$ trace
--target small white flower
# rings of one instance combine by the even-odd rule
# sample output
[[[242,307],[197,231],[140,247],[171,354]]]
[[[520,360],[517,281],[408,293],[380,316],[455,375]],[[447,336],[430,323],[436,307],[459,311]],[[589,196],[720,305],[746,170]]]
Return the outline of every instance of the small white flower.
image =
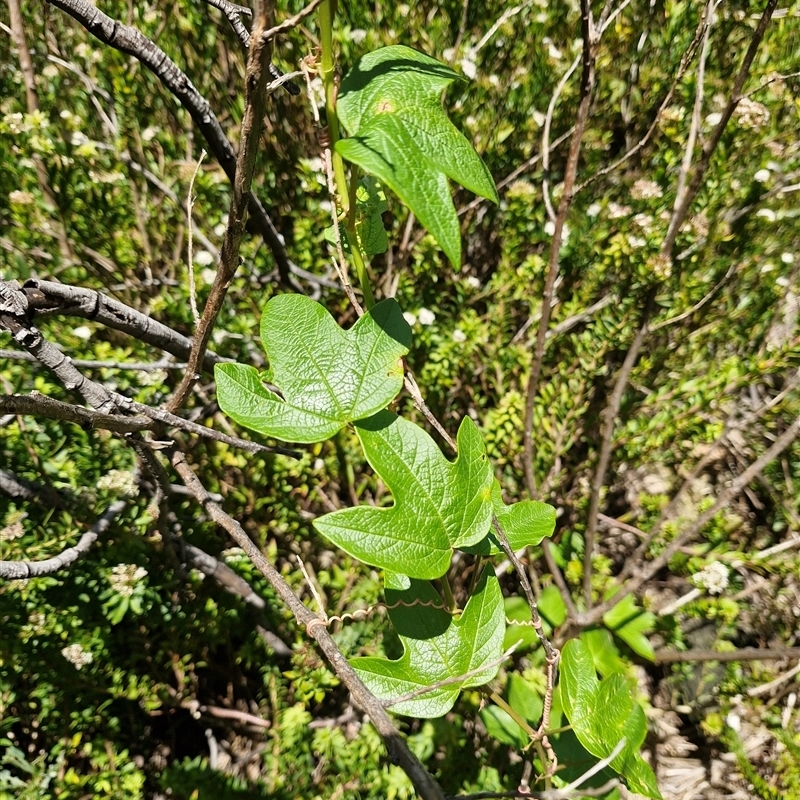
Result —
[[[149,371],[144,371],[140,374],[139,381],[140,385],[145,386],[160,386],[164,384],[168,377],[168,372],[164,369],[156,369]]]
[[[355,29],[350,31],[350,36],[351,40],[356,44],[360,44],[366,39],[367,35],[367,31],[363,29]]]
[[[552,220],[548,220],[544,226],[544,231],[548,236],[552,236],[555,231],[555,224]]]
[[[739,715],[732,711],[727,714],[725,722],[733,731],[739,732],[741,725],[741,721]]]
[[[215,226],[213,230],[214,234],[218,237],[222,237],[226,230],[226,224],[220,223]]]
[[[742,127],[754,129],[763,126],[769,121],[770,117],[769,110],[762,104],[754,101],[748,98],[743,98],[738,104],[734,112]]]
[[[715,127],[721,121],[722,117],[721,113],[716,112],[708,115],[705,119],[706,124],[710,127]]]
[[[86,341],[90,339],[92,335],[91,329],[87,326],[81,326],[73,329],[73,335],[82,340]]]
[[[535,124],[540,128],[544,126],[546,119],[545,114],[538,110],[534,109],[531,113],[531,116]]]
[[[33,204],[35,200],[34,195],[26,191],[15,190],[9,193],[8,197],[10,204],[21,205],[29,205]]]
[[[205,268],[200,272],[200,276],[202,281],[205,285],[210,286],[214,283],[216,276],[216,271],[209,268]]]
[[[466,341],[467,337],[463,330],[457,328],[453,331],[452,338],[454,342],[459,343]]]
[[[93,659],[93,655],[87,651],[79,644],[72,644],[62,649],[61,652],[65,659],[74,665],[76,669],[80,670],[85,665],[92,663]]]
[[[111,570],[111,574],[108,576],[109,582],[114,590],[122,596],[127,597],[132,596],[136,584],[145,578],[148,573],[146,569],[132,564],[118,564]]]
[[[460,63],[461,69],[465,76],[471,80],[475,78],[477,74],[477,67],[474,61],[469,57],[463,57]]]
[[[25,532],[21,521],[18,520],[0,529],[0,541],[11,541],[23,537]]]
[[[795,258],[794,254],[787,252],[783,252],[780,257],[782,262],[783,263],[788,265],[794,263]]]
[[[412,328],[416,324],[417,320],[417,316],[410,312],[404,312],[403,317]]]
[[[646,239],[633,235],[628,235],[628,242],[631,247],[636,249],[641,248],[646,246]]]
[[[761,183],[766,183],[770,178],[771,174],[768,169],[759,169],[754,175],[754,181]]]
[[[146,142],[152,141],[158,133],[159,129],[153,126],[148,126],[150,127],[145,128],[140,137]]]
[[[97,480],[97,488],[101,490],[106,490],[121,496],[134,497],[138,495],[138,487],[134,476],[131,472],[115,469],[108,472]]]
[[[202,267],[209,266],[215,262],[215,256],[207,250],[203,249],[194,253],[193,259],[196,264]]]
[[[435,319],[435,313],[426,308],[421,308],[418,313],[419,323],[423,326],[428,326],[434,323]]]
[[[602,209],[601,205],[599,203],[595,202],[588,207],[586,211],[586,215],[593,218],[598,216]]]
[[[638,179],[633,185],[631,189],[631,195],[636,199],[642,200],[659,198],[664,194],[661,188],[656,182],[645,179]]]
[[[614,202],[608,204],[608,214],[610,219],[616,219],[628,216],[632,213],[632,209],[630,207]]]
[[[489,76],[488,80],[491,86],[497,87],[500,83],[500,79],[498,75],[494,74],[493,74]]]
[[[72,145],[78,147],[85,144],[89,142],[88,138],[83,132],[79,131],[74,131],[71,137],[71,141]]]
[[[468,286],[473,289],[479,289],[481,285],[480,280],[475,276],[469,276],[464,280]]]
[[[761,208],[756,213],[756,217],[765,219],[769,222],[773,222],[776,221],[777,217],[776,213],[771,209],[765,208]]]
[[[728,586],[729,580],[729,572],[727,567],[723,564],[719,562],[712,562],[701,571],[693,576],[693,582],[699,587],[704,588],[711,594],[719,594]]]

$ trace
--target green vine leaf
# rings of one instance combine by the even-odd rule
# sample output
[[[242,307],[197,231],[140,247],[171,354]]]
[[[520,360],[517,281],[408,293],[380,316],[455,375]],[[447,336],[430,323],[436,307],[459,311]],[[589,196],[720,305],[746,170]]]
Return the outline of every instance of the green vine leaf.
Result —
[[[629,789],[644,796],[661,800],[654,773],[638,752],[646,735],[647,725],[644,712],[635,699],[635,682],[618,673],[613,674],[601,681],[597,678],[592,655],[588,647],[578,638],[567,642],[562,650],[560,673],[561,698],[564,711],[580,743],[593,755],[603,759],[611,754],[622,738],[626,743],[609,765],[625,780]]]
[[[385,192],[378,181],[370,175],[365,175],[360,179],[356,194],[356,204],[355,227],[358,242],[365,255],[369,257],[386,252],[388,248],[388,237],[383,223],[382,214],[388,210]],[[340,222],[340,241],[344,252],[350,253],[350,246],[344,224]],[[325,239],[332,245],[336,245],[335,229],[332,225],[324,230]]]
[[[441,598],[430,583],[416,580],[408,581],[404,577],[386,573],[386,602],[390,606],[389,617],[404,647],[403,657],[395,661],[374,657],[352,659],[351,663],[369,689],[381,700],[391,700],[451,678],[477,672],[462,680],[442,686],[390,707],[391,712],[422,718],[440,717],[450,710],[462,689],[482,685],[496,677],[499,665],[485,666],[500,657],[505,627],[502,596],[498,580],[491,569],[486,567],[460,618],[454,617],[443,608]]]
[[[612,632],[629,646],[635,653],[653,662],[655,661],[655,652],[647,634],[654,630],[656,619],[654,614],[639,607],[633,595],[628,595],[603,616],[603,622]]]
[[[262,377],[255,368],[239,364],[217,364],[215,370],[219,405],[226,414],[241,425],[270,437],[289,442],[311,443],[330,438],[347,423],[369,416],[383,408],[397,396],[403,384],[402,358],[409,350],[412,333],[395,300],[389,299],[377,304],[345,332],[323,306],[303,295],[285,294],[270,298],[261,319],[261,336],[271,367]],[[274,384],[283,397],[265,387],[263,380]]]
[[[441,104],[441,93],[452,81],[464,79],[445,65],[426,55],[408,47],[397,45],[382,48],[366,55],[353,67],[341,84],[337,106],[338,116],[351,137],[338,141],[336,148],[343,158],[356,164],[393,190],[434,237],[454,266],[461,265],[460,227],[448,185],[448,177],[474,193],[498,203],[499,199],[494,182],[487,168],[470,143],[451,123]]]
[[[545,538],[552,535],[555,527],[556,515],[555,508],[545,503],[537,501],[526,500],[507,505],[503,501],[500,483],[495,478],[492,488],[492,500],[494,511],[513,551],[537,545]],[[475,545],[463,548],[466,552],[483,555],[496,555],[504,553],[493,528],[486,537]]]
[[[387,508],[363,506],[336,511],[318,518],[314,523],[318,531],[341,549],[365,563],[421,579],[434,579],[444,574],[449,567],[453,548],[472,545],[486,536],[492,517],[491,487],[492,481],[491,467],[481,437],[472,419],[464,418],[457,434],[458,456],[455,462],[448,461],[428,434],[418,426],[388,411],[383,411],[371,417],[357,422],[355,427],[368,461],[392,492],[395,504]]]

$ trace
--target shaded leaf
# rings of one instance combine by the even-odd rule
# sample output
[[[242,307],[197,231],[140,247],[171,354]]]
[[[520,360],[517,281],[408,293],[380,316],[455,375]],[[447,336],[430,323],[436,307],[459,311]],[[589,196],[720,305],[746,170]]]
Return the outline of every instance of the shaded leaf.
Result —
[[[561,697],[564,711],[579,741],[591,753],[600,759],[609,756],[624,737],[625,745],[609,765],[619,773],[631,790],[652,798],[661,798],[652,769],[644,761],[638,752],[646,734],[646,719],[643,710],[634,699],[635,683],[618,672],[601,681],[597,678],[591,651],[580,639],[574,639],[567,642],[562,650],[560,673]]]
[[[603,619],[604,624],[636,653],[642,657],[651,661],[655,660],[654,650],[647,634],[654,629],[656,618],[653,613],[645,611],[639,607],[634,596],[629,594],[613,608],[604,614]]]
[[[389,606],[403,604],[389,609],[389,616],[405,649],[402,657],[395,661],[375,657],[351,659],[351,663],[369,689],[381,700],[390,700],[424,687],[477,670],[500,657],[505,628],[502,596],[498,581],[491,568],[486,567],[460,618],[453,617],[441,607],[441,599],[430,583],[413,579],[407,589],[389,588],[394,576],[387,575],[386,601]],[[417,697],[391,706],[391,712],[423,718],[440,717],[450,710],[462,689],[483,685],[494,678],[499,668],[495,665],[459,682],[438,687]]]

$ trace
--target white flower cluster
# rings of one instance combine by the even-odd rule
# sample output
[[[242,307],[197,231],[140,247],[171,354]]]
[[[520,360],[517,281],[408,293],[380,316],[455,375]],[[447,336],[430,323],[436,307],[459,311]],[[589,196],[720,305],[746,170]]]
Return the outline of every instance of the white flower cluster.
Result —
[[[113,589],[120,595],[124,597],[128,597],[132,596],[135,586],[138,582],[145,578],[148,574],[147,569],[131,564],[119,564],[110,570],[109,581]]]
[[[120,470],[111,470],[98,480],[97,487],[100,490],[106,490],[121,496],[134,497],[138,495],[138,486],[134,476],[131,472]]]
[[[729,570],[725,565],[719,562],[712,562],[701,571],[693,576],[693,581],[697,587],[705,588],[711,594],[719,594],[728,586],[729,580]]]
[[[163,369],[157,369],[149,371],[143,371],[139,377],[139,384],[142,386],[160,386],[164,384],[168,377],[167,371]]]
[[[413,327],[419,322],[420,325],[427,326],[432,325],[436,318],[434,312],[428,309],[423,307],[415,314],[411,312],[404,312],[403,317],[409,325]]]
[[[762,104],[754,101],[748,98],[743,98],[738,104],[734,112],[741,126],[747,128],[753,129],[761,127],[769,122],[770,116],[769,110]]]
[[[93,659],[93,655],[87,651],[79,644],[72,644],[62,649],[61,652],[65,659],[74,665],[76,669],[80,670],[85,665],[92,663]]]
[[[19,190],[11,191],[8,196],[9,203],[20,206],[31,205],[35,202],[35,196],[29,192]]]
[[[662,197],[663,192],[660,186],[655,181],[644,179],[638,179],[633,185],[631,189],[631,195],[634,199],[641,200],[654,199]]]
[[[16,521],[11,523],[0,529],[0,541],[8,542],[22,537],[25,533],[21,520]]]

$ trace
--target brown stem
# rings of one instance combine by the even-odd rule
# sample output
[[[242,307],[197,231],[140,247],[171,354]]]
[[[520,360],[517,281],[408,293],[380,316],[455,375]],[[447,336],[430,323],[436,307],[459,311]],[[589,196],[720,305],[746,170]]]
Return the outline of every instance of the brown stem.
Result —
[[[572,202],[582,141],[588,118],[595,77],[595,65],[598,41],[593,21],[589,0],[581,0],[581,19],[583,42],[583,66],[580,93],[581,97],[566,166],[562,193],[555,221],[549,256],[547,273],[542,301],[542,312],[539,325],[534,356],[532,360],[526,393],[526,405],[524,431],[524,450],[523,459],[527,488],[531,497],[536,498],[537,494],[533,460],[533,420],[534,408],[542,366],[547,332],[549,326],[554,288],[559,268],[559,253],[562,242],[564,225]]]
[[[355,672],[330,635],[323,620],[306,608],[277,570],[255,545],[238,522],[231,517],[214,501],[190,467],[182,453],[176,452],[172,457],[173,465],[185,484],[211,518],[230,534],[292,612],[297,622],[306,628],[308,635],[315,640],[331,665],[334,671],[351,693],[355,702],[370,718],[383,739],[392,758],[407,774],[423,800],[444,800],[444,794],[436,782],[408,747],[380,702],[367,688]]]
[[[173,397],[167,404],[167,409],[173,413],[182,405],[199,376],[198,372],[222,304],[239,265],[239,250],[245,227],[253,175],[263,121],[272,47],[268,36],[273,12],[271,2],[261,0],[256,6],[256,17],[250,41],[245,80],[245,110],[241,126],[241,144],[237,159],[227,226],[223,240],[217,273],[194,337],[187,370]]]
[[[800,433],[800,416],[775,441],[772,446],[735,479],[731,483],[718,497],[715,503],[692,522],[651,562],[637,565],[637,574],[625,587],[612,598],[578,617],[576,623],[581,627],[586,627],[599,621],[603,615],[627,596],[636,592],[656,575],[682,547],[692,540],[717,513],[728,506],[732,500],[774,460],[793,443]]]
[[[584,539],[585,543],[583,571],[583,588],[585,604],[588,610],[592,607],[591,583],[592,579],[592,562],[600,499],[610,459],[614,430],[616,421],[630,374],[638,358],[639,353],[646,337],[655,293],[651,292],[643,314],[643,320],[618,374],[608,405],[605,410],[600,453],[592,484],[587,526]]]
[[[767,4],[756,28],[741,66],[734,81],[732,92],[717,124],[703,147],[700,158],[680,201],[676,206],[670,222],[670,226],[662,246],[662,254],[671,257],[678,233],[702,184],[714,153],[732,115],[743,96],[742,91],[750,69],[771,18],[779,0],[768,0]]]

